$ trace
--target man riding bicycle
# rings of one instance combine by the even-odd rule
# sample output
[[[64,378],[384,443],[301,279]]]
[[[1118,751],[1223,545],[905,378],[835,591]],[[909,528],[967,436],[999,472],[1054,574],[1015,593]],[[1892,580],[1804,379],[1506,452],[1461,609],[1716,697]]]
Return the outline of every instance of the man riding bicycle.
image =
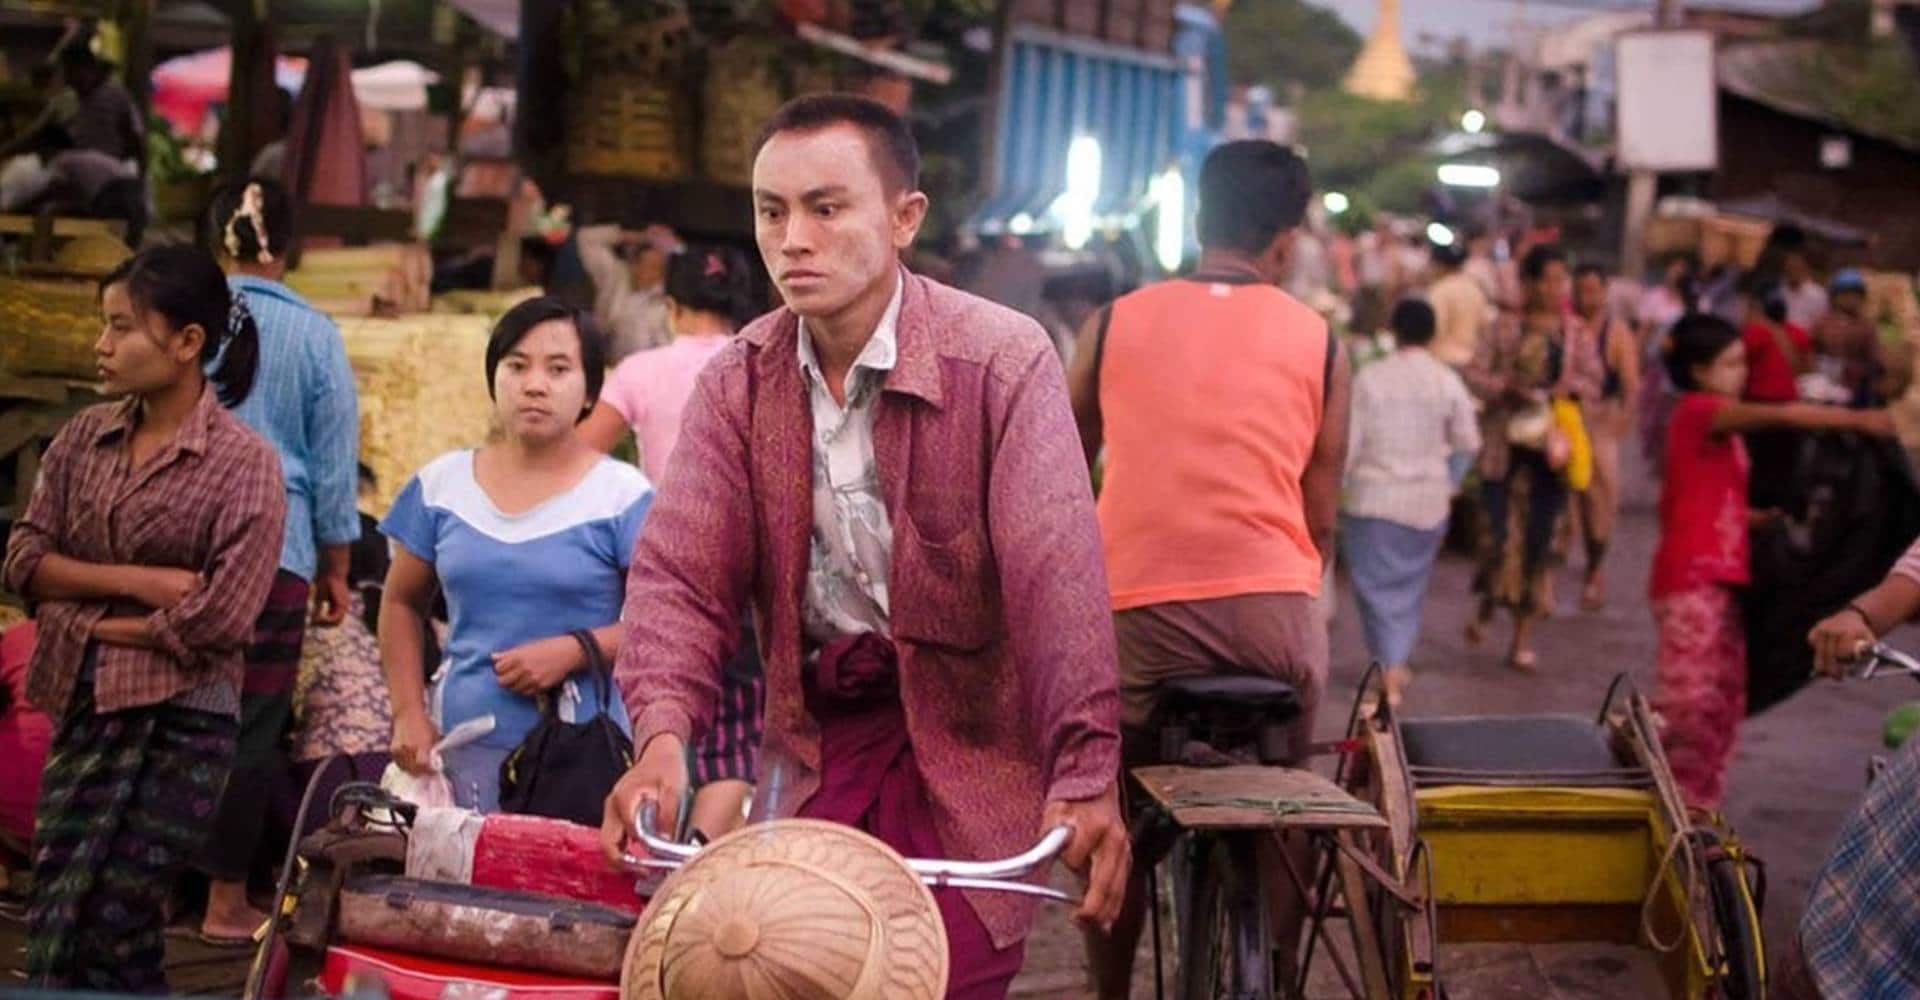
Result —
[[[1328,636],[1316,604],[1333,541],[1347,433],[1349,368],[1323,317],[1278,288],[1312,189],[1306,165],[1296,154],[1270,141],[1254,140],[1220,145],[1202,166],[1197,226],[1203,250],[1196,273],[1136,290],[1092,317],[1084,327],[1067,377],[1089,464],[1105,449],[1106,465],[1098,509],[1106,555],[1121,674],[1123,753],[1128,767],[1152,763],[1160,750],[1148,727],[1161,685],[1178,678],[1215,674],[1260,674],[1292,685],[1301,710],[1291,729],[1291,760],[1306,757],[1328,669]],[[1089,948],[1101,996],[1126,997],[1150,872],[1136,865],[1119,919],[1109,934],[1089,932]],[[1278,941],[1298,937],[1298,899],[1275,923]]]

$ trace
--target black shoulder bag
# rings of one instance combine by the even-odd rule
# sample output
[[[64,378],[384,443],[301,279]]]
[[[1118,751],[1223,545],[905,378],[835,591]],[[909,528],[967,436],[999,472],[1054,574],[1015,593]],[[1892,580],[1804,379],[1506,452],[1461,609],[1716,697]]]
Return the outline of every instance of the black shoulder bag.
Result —
[[[503,812],[551,817],[594,827],[602,822],[605,799],[633,761],[632,743],[611,718],[612,688],[611,671],[595,637],[587,630],[569,633],[582,647],[598,698],[598,711],[591,718],[575,723],[560,722],[558,714],[559,689],[540,695],[541,719],[501,765],[499,803]]]

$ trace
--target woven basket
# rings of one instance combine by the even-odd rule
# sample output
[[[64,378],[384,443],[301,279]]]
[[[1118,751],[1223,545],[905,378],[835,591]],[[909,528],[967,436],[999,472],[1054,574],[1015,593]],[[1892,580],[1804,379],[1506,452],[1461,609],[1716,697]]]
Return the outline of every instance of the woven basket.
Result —
[[[97,375],[94,347],[103,329],[95,277],[0,277],[0,368],[16,376],[56,376],[87,379]]]
[[[777,112],[786,98],[777,73],[778,51],[772,46],[743,36],[715,51],[710,60],[702,96],[701,162],[706,174],[717,181],[742,187],[750,186],[755,142],[762,125]]]
[[[568,132],[568,164],[574,172],[631,177],[649,180],[674,180],[690,173],[683,137],[684,125],[674,110],[674,96],[668,88],[636,78],[593,74],[574,95],[572,120]]]
[[[813,820],[786,820],[739,830],[713,843],[672,876],[652,898],[629,943],[621,981],[622,1000],[838,1000],[935,1000],[945,994],[949,958],[944,930],[933,896],[894,851],[871,836],[841,825]]]
[[[377,488],[367,502],[372,513],[383,514],[400,491],[425,464],[447,451],[480,445],[489,438],[494,413],[485,382],[484,355],[492,323],[485,315],[420,314],[394,319],[340,317],[337,321],[356,380],[360,407],[360,457],[376,475]]]
[[[570,97],[568,167],[577,172],[659,180],[676,180],[691,173],[690,132],[682,97],[676,91],[691,43],[691,25],[684,10],[668,10],[642,21],[626,20],[604,3],[587,5],[583,22],[590,32],[582,60],[581,77]]]

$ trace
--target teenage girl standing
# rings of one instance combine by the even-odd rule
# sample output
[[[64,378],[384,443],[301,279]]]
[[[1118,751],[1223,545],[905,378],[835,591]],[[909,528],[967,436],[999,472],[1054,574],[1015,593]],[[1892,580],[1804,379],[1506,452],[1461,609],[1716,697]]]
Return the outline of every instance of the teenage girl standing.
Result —
[[[234,757],[244,655],[279,562],[285,507],[280,463],[271,446],[229,413],[251,390],[257,357],[257,329],[243,307],[235,307],[224,273],[203,249],[168,245],[136,256],[102,281],[104,328],[95,348],[104,389],[124,399],[86,409],[69,421],[46,452],[39,485],[9,538],[5,585],[35,602],[40,637],[29,670],[28,699],[57,721],[37,808],[27,962],[29,985],[38,988],[125,993],[166,992],[162,939],[165,901],[183,865],[205,836]]]
[[[1668,424],[1661,503],[1661,540],[1655,557],[1650,596],[1658,633],[1656,705],[1663,720],[1663,740],[1676,780],[1691,806],[1718,808],[1738,727],[1746,708],[1746,645],[1738,591],[1749,582],[1749,527],[1759,515],[1748,508],[1749,459],[1740,435],[1757,430],[1850,430],[1891,437],[1892,423],[1885,411],[1861,411],[1801,404],[1742,402],[1748,374],[1746,349],[1738,330],[1718,317],[1694,313],[1677,322],[1668,338],[1667,372],[1680,392]]]

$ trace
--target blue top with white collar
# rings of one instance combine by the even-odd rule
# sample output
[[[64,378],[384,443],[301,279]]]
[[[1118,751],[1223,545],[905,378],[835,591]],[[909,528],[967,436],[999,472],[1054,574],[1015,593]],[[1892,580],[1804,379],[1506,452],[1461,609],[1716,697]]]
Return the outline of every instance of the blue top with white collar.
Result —
[[[538,721],[536,702],[500,687],[490,657],[526,642],[615,623],[621,615],[627,566],[654,491],[637,467],[605,458],[571,489],[521,514],[507,515],[495,506],[474,477],[474,451],[464,450],[446,454],[427,465],[401,492],[380,527],[384,535],[434,567],[449,608],[447,652],[431,697],[434,719],[441,732],[492,712],[497,726],[480,744],[506,749],[517,745]],[[568,681],[560,703],[563,719],[589,718],[598,711],[598,686],[581,676]],[[631,730],[618,690],[613,690],[608,710],[623,730]]]

